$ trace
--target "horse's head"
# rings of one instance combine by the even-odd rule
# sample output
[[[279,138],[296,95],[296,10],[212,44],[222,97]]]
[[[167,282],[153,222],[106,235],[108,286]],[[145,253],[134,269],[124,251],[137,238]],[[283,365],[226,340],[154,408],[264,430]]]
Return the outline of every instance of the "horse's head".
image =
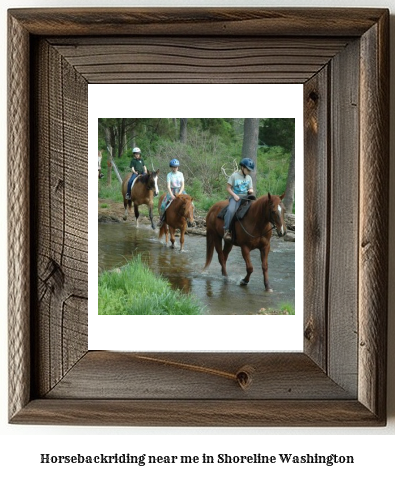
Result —
[[[192,226],[194,223],[194,217],[193,215],[194,211],[193,198],[190,196],[186,194],[179,194],[177,196],[181,202],[180,211],[179,211],[181,216],[185,218],[187,221],[188,226]]]
[[[147,172],[148,175],[146,183],[148,189],[154,191],[154,197],[158,196],[159,192],[158,184],[159,168],[157,171]]]
[[[280,196],[275,196],[268,193],[268,199],[270,211],[270,221],[273,226],[276,230],[279,237],[285,236],[286,232],[286,226],[284,218],[284,214],[285,208],[281,200],[285,197],[285,193]]]

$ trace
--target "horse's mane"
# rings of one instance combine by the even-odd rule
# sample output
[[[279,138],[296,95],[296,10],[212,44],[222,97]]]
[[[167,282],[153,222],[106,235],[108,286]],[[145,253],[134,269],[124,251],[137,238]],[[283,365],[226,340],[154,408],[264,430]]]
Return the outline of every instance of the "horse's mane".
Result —
[[[138,181],[142,183],[143,184],[147,184],[149,178],[152,173],[146,173],[148,174],[143,174],[138,176]]]

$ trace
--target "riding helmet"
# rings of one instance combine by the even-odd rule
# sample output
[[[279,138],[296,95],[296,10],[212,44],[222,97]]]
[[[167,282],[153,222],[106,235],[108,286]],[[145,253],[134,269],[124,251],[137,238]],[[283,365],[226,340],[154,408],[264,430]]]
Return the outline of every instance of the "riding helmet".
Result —
[[[141,152],[140,148],[136,147],[134,149],[133,147],[132,153],[141,153]]]
[[[178,159],[172,159],[169,164],[170,167],[179,167],[180,163]]]
[[[249,158],[244,158],[240,161],[239,165],[242,166],[246,167],[249,171],[253,171],[255,169],[255,165],[253,160]]]

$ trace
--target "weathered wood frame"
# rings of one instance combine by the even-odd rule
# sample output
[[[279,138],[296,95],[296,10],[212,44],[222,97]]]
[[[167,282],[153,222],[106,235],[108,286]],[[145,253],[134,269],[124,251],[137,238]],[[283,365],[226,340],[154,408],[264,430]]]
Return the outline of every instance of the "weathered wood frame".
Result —
[[[389,133],[389,12],[381,9],[19,9],[9,11],[9,361],[9,422],[27,424],[226,426],[383,426],[386,422],[386,359]],[[305,124],[305,347],[303,353],[195,353],[139,354],[87,350],[87,85],[94,82],[247,83],[295,82],[304,84]]]

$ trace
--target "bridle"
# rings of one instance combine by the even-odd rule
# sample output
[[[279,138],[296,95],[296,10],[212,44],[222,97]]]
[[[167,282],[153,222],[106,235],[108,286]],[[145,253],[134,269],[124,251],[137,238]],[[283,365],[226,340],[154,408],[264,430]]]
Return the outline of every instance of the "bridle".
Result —
[[[242,229],[246,234],[252,238],[257,238],[265,236],[266,234],[276,228],[275,222],[274,221],[272,217],[275,213],[272,209],[270,212],[270,216],[269,221],[272,226],[272,227],[260,235],[257,235],[255,236],[248,232],[243,225],[238,215],[238,211],[236,211],[236,218],[240,225]]]

